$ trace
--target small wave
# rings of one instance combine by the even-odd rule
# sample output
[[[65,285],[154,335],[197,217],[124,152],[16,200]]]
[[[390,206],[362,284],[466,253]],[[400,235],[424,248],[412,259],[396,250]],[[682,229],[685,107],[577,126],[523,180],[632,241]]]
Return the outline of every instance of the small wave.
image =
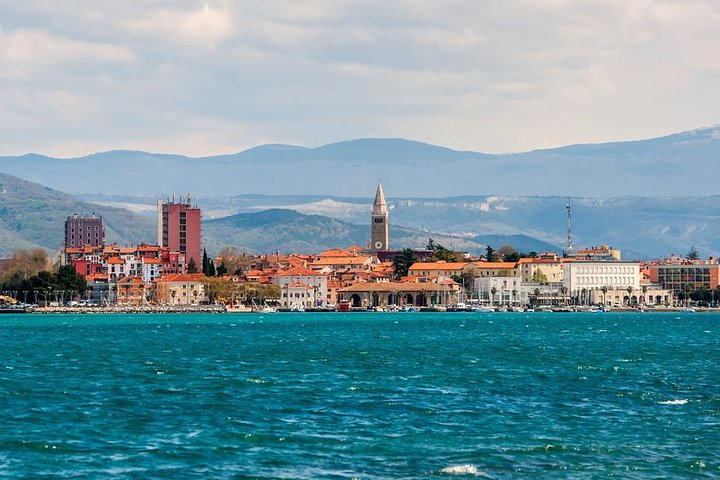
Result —
[[[470,464],[464,464],[462,465],[455,465],[446,467],[440,470],[440,473],[448,475],[465,475],[476,476],[489,477],[484,472],[478,469],[476,465]]]
[[[688,403],[688,399],[675,399],[677,400],[672,400],[662,401],[658,402],[658,404],[663,405],[684,405]]]
[[[248,383],[261,384],[269,383],[265,380],[260,378],[248,378],[245,381]]]

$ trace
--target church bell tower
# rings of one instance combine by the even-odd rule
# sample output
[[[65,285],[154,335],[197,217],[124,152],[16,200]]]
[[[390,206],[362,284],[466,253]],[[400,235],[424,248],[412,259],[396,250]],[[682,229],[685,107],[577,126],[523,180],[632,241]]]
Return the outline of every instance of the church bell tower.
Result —
[[[371,221],[371,244],[370,246],[372,251],[385,251],[389,249],[389,236],[388,213],[387,204],[381,184],[378,184],[372,210]]]

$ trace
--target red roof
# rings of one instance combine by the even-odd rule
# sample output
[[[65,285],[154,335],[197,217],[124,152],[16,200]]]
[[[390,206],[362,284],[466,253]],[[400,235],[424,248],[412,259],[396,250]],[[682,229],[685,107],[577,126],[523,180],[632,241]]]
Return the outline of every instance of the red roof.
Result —
[[[280,277],[308,276],[325,276],[324,274],[320,274],[314,271],[302,266],[296,266],[278,274],[277,276]]]
[[[204,274],[171,274],[165,275],[155,281],[157,282],[161,282],[165,283],[170,282],[194,282],[201,281],[206,278]]]
[[[140,277],[136,276],[129,276],[121,279],[116,282],[119,284],[133,284],[137,283],[144,284],[144,280]]]

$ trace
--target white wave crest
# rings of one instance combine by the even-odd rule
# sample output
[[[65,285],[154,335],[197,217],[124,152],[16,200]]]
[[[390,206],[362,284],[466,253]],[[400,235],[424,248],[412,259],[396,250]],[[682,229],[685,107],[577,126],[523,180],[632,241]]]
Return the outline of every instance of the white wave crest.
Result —
[[[476,465],[470,464],[465,464],[461,465],[455,465],[446,467],[440,470],[440,473],[450,475],[466,475],[487,477],[487,474],[478,469]]]
[[[658,404],[665,405],[684,405],[688,403],[688,399],[678,399],[676,400],[672,400],[662,401],[658,402]]]

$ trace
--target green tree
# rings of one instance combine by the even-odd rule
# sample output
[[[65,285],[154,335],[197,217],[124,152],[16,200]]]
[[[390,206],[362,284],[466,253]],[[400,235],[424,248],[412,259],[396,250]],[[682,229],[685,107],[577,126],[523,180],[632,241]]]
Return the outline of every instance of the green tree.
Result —
[[[402,277],[407,276],[409,269],[412,264],[417,262],[417,256],[414,250],[407,248],[401,252],[393,257],[394,277],[398,280]]]
[[[538,268],[533,272],[532,281],[534,283],[542,284],[546,284],[548,283],[548,279],[546,274],[539,268]]]
[[[512,245],[506,244],[501,246],[497,252],[498,256],[507,262],[515,261],[519,260],[520,256],[519,252]]]
[[[220,265],[217,269],[217,272],[216,272],[218,276],[222,276],[227,275],[228,271],[228,269],[224,261],[222,261]]]
[[[198,269],[197,270],[197,265],[194,258],[192,256],[189,261],[187,267],[187,272],[192,274],[197,273]]]
[[[214,262],[212,259],[208,259],[208,276],[212,276],[212,277],[216,276],[216,270]]]
[[[207,276],[211,276],[209,274],[209,261],[206,249],[204,247],[203,251],[202,264],[202,273]]]
[[[699,260],[700,256],[699,257],[699,253],[697,250],[693,245],[685,257],[690,260]]]
[[[497,257],[495,249],[493,248],[489,245],[487,245],[486,250],[486,259],[489,263],[490,262],[496,261]]]
[[[429,237],[426,249],[432,252],[432,259],[436,261],[440,261],[453,262],[457,261],[456,257],[454,253],[435,241]]]

